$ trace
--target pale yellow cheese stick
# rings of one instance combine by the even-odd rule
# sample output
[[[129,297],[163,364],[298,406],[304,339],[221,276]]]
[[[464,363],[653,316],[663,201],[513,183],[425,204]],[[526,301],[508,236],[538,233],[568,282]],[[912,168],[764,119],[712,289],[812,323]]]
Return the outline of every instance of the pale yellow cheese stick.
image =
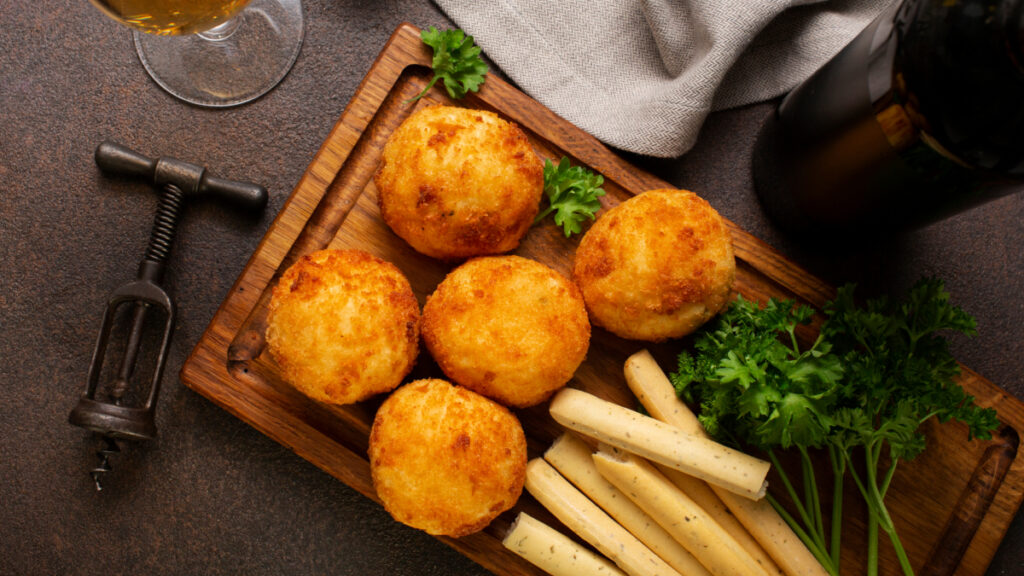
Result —
[[[827,573],[789,526],[767,500],[754,501],[711,485],[712,490],[787,576],[827,576]],[[627,384],[648,412],[657,419],[691,433],[707,437],[706,432],[694,413],[678,397],[672,384],[647,350],[642,350],[627,359],[624,369]]]
[[[729,533],[737,542],[769,575],[778,576],[784,573],[750,533],[739,521],[716,493],[712,486],[703,481],[679,471],[660,465],[655,465],[658,471],[703,509],[709,516],[713,520]],[[727,493],[737,499],[750,500],[744,497],[732,494],[720,489],[721,492]]]
[[[765,478],[770,466],[768,462],[729,448],[702,436],[684,433],[677,428],[577,389],[563,388],[552,399],[549,410],[554,419],[567,428],[655,462],[674,468],[735,493],[754,499],[763,498],[766,486]]]
[[[544,459],[588,497],[672,567],[686,576],[709,576],[710,574],[699,561],[659,525],[608,481],[600,475],[594,463],[590,446],[570,433],[563,433],[544,454]]]
[[[677,427],[687,433],[708,437],[696,416],[678,397],[673,386],[650,353],[646,349],[629,356],[623,367],[627,384],[644,407],[655,419]],[[733,514],[717,494],[724,491],[686,474],[658,465],[659,471],[704,509],[714,520],[731,534],[755,560],[771,575],[784,573],[773,559]]]
[[[555,529],[521,511],[502,542],[505,547],[552,576],[627,576],[608,560],[579,544]]]
[[[624,493],[686,548],[715,576],[762,576],[766,573],[735,540],[687,496],[655,469],[650,463],[624,451],[602,447],[592,457],[601,474]]]
[[[573,532],[592,545],[630,576],[682,576],[624,528],[616,522],[559,474],[552,466],[540,458],[535,458],[527,464],[525,487],[530,494]]]
[[[707,437],[707,433],[695,414],[678,398],[674,387],[648,350],[642,350],[628,357],[624,365],[624,374],[628,386],[650,415],[657,420],[674,426],[687,433]]]
[[[730,510],[772,557],[787,576],[829,576],[827,572],[771,504],[767,500],[753,501],[724,491],[718,495]]]

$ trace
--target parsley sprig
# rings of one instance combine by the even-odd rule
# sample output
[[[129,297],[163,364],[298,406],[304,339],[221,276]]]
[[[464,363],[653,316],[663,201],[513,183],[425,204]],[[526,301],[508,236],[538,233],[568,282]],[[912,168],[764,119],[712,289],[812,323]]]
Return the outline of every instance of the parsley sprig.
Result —
[[[853,286],[844,286],[824,309],[825,319],[816,339],[807,346],[800,346],[796,327],[810,323],[814,311],[789,301],[771,300],[763,307],[740,297],[694,340],[694,353],[684,351],[671,378],[682,398],[700,405],[700,419],[710,434],[720,439],[758,447],[768,453],[794,506],[792,515],[772,497],[772,502],[830,574],[838,575],[844,477],[851,476],[867,505],[869,516],[868,574],[878,574],[877,527],[889,536],[904,574],[914,574],[885,504],[885,495],[899,462],[913,459],[925,449],[925,438],[919,427],[930,418],[965,422],[970,437],[988,439],[999,423],[994,410],[979,408],[953,378],[960,372],[942,333],[975,334],[975,320],[951,302],[940,280],[926,278],[916,283],[903,303],[881,298],[856,305]],[[831,524],[826,530],[811,452],[817,448],[829,453],[833,474]],[[773,451],[778,449],[799,451],[802,492],[798,491]]]
[[[468,36],[462,30],[454,29],[441,31],[432,26],[428,29],[421,31],[421,40],[433,49],[432,67],[434,76],[422,92],[409,101],[415,101],[422,97],[441,79],[450,97],[459,100],[469,92],[477,92],[484,82],[488,67],[481,57],[481,49],[475,44],[472,36]]]
[[[553,212],[556,225],[562,226],[565,236],[569,237],[575,233],[580,233],[585,219],[594,220],[596,213],[602,208],[599,198],[606,193],[601,187],[604,182],[604,177],[579,166],[572,166],[567,157],[562,157],[557,166],[552,163],[550,159],[545,159],[543,171],[545,193],[549,201],[548,207],[537,215],[534,221],[535,225]]]

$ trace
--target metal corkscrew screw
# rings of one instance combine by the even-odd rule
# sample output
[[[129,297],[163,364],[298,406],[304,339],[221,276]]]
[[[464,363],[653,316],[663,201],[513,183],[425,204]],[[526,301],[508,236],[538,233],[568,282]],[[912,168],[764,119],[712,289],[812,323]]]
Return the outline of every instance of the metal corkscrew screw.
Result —
[[[115,289],[109,298],[88,372],[86,390],[69,415],[69,422],[97,433],[102,437],[102,445],[96,452],[101,461],[90,473],[98,490],[102,489],[101,478],[112,470],[110,458],[120,452],[117,440],[150,440],[156,436],[155,409],[175,321],[175,305],[164,289],[160,287],[185,202],[193,199],[208,198],[226,200],[242,208],[261,211],[267,203],[268,193],[264,187],[249,183],[226,180],[209,175],[203,167],[171,158],[151,159],[115,143],[104,142],[95,150],[95,161],[103,172],[147,179],[160,191],[159,204],[146,251],[137,271],[136,279]],[[163,311],[164,319],[159,352],[144,402],[133,407],[127,400],[142,343],[147,316],[155,311]],[[106,395],[100,394],[100,377],[117,311],[124,305],[131,306],[131,322],[119,367]]]

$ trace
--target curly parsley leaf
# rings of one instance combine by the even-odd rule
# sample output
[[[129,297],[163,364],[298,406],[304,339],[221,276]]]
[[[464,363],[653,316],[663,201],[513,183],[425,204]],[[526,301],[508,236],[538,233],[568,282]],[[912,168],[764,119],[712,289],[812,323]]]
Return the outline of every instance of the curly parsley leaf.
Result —
[[[955,419],[967,424],[971,437],[988,439],[997,422],[994,411],[977,407],[972,400],[954,380],[961,370],[949,351],[945,333],[952,332],[970,336],[976,333],[975,321],[962,309],[952,305],[941,281],[929,277],[915,283],[904,302],[893,302],[886,298],[870,300],[862,308],[854,302],[852,286],[843,287],[835,300],[825,307],[827,318],[821,334],[831,341],[841,355],[848,374],[845,391],[849,403],[861,400],[882,426],[888,419],[898,419],[909,409],[920,423],[935,415],[941,421]],[[915,433],[923,440],[915,425]]]
[[[534,225],[553,212],[556,225],[562,226],[565,236],[569,238],[572,234],[581,232],[583,222],[587,219],[594,220],[601,207],[599,198],[606,193],[601,187],[604,182],[604,177],[579,166],[572,166],[566,157],[562,157],[558,165],[554,165],[549,158],[545,160],[543,172],[545,193],[550,205],[535,218]]]
[[[476,46],[472,37],[457,29],[441,31],[432,26],[421,32],[421,40],[433,49],[432,67],[434,76],[422,92],[410,100],[410,103],[424,96],[438,80],[442,80],[450,98],[460,99],[470,92],[477,92],[484,82],[488,67],[481,57],[481,49]]]
[[[669,376],[684,398],[701,404],[700,418],[706,427],[728,428],[739,442],[767,449],[777,445],[787,448],[795,444],[814,447],[823,445],[831,424],[829,412],[835,400],[835,390],[843,371],[839,359],[829,353],[828,343],[820,340],[807,350],[797,347],[796,328],[809,322],[814,310],[785,301],[771,300],[762,309],[757,302],[747,300],[740,296],[695,340],[696,356],[684,351],[679,357],[679,370]]]
[[[801,344],[795,328],[810,322],[814,310],[783,300],[770,300],[762,306],[740,297],[695,337],[693,351],[682,351],[671,379],[682,399],[700,406],[700,418],[708,433],[723,441],[751,445],[766,450],[796,448],[801,453],[805,495],[789,492],[799,514],[793,517],[806,543],[830,574],[839,574],[838,538],[826,534],[820,521],[820,503],[808,449],[826,448],[833,464],[833,532],[840,526],[844,474],[852,475],[879,528],[889,535],[905,575],[913,572],[884,505],[884,496],[898,461],[916,458],[926,447],[921,425],[930,418],[966,423],[971,438],[988,439],[999,423],[994,409],[980,408],[955,380],[960,368],[949,351],[944,333],[975,334],[975,322],[964,310],[952,305],[941,281],[927,277],[916,283],[902,303],[884,297],[857,303],[852,285],[840,288],[835,299],[824,306],[825,320],[815,341]],[[869,551],[868,562],[877,565],[877,552]]]

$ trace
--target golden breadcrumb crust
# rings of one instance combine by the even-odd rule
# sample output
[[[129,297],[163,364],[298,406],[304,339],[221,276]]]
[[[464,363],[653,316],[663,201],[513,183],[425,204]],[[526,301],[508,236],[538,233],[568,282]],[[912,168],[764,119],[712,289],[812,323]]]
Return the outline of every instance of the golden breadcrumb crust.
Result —
[[[382,217],[394,232],[419,252],[438,259],[451,260],[506,252],[516,248],[537,214],[543,190],[543,164],[518,126],[502,119],[492,112],[444,106],[431,106],[412,113],[390,136],[383,150],[381,162],[374,177]]]
[[[569,381],[586,356],[590,338],[590,324],[580,291],[570,280],[541,263],[517,256],[493,256],[472,259],[450,272],[427,300],[423,314],[423,340],[435,360],[451,380],[508,406],[525,407],[540,403]]]
[[[703,199],[688,190],[651,190],[629,199],[598,218],[581,240],[575,255],[573,277],[581,289],[592,322],[623,338],[650,341],[661,341],[689,334],[720,311],[729,299],[735,275],[735,263],[731,235],[720,215]]]
[[[419,305],[407,279],[393,264],[359,250],[322,250],[303,257],[286,271],[275,286],[270,302],[266,338],[269,352],[280,367],[283,378],[307,396],[319,402],[336,405],[349,404],[396,388],[412,368],[419,350]]]
[[[431,534],[459,537],[481,530],[500,514],[513,506],[523,490],[527,457],[525,434],[519,421],[508,409],[469,390],[438,379],[426,379],[412,382],[396,390],[380,407],[375,417],[370,437],[369,456],[373,483],[384,508],[398,521]]]

